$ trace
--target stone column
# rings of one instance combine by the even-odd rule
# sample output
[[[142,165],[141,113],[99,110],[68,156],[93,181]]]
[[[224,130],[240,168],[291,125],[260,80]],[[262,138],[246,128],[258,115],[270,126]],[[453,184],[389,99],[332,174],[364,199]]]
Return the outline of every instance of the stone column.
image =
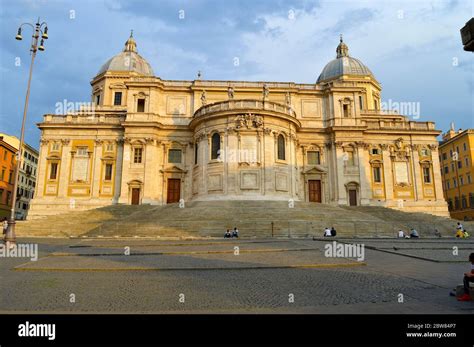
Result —
[[[413,167],[412,171],[414,176],[415,192],[415,201],[422,200],[423,200],[423,191],[422,174],[420,166],[419,154],[418,150],[419,146],[416,145],[411,147],[412,154],[411,159],[412,157],[412,167]]]
[[[345,174],[344,173],[345,169],[344,158],[344,154],[342,146],[340,144],[336,144],[335,149],[335,153],[336,157],[335,166],[336,183],[336,204],[348,205],[346,188],[344,184],[344,178]]]
[[[49,140],[41,140],[40,143],[39,153],[38,160],[36,185],[35,194],[35,198],[40,198],[44,196],[44,184],[47,172],[47,166],[48,144]]]
[[[127,182],[130,180],[129,171],[132,155],[130,142],[126,139],[123,146],[123,161],[122,168],[121,187],[120,194],[119,203],[126,204],[128,203],[128,186]]]
[[[102,153],[102,147],[103,141],[99,139],[96,139],[95,142],[94,152],[92,160],[92,166],[91,189],[91,193],[92,199],[99,199],[101,177],[101,173],[102,159],[101,161]]]
[[[389,150],[387,145],[381,144],[382,151],[383,165],[383,176],[384,174],[383,180],[385,188],[385,193],[386,201],[392,201],[394,198],[394,187],[392,167],[392,163]]]
[[[58,197],[63,198],[67,198],[67,192],[69,181],[69,172],[72,164],[71,147],[71,142],[67,139],[61,140],[62,144],[61,166],[60,169],[58,187]]]
[[[114,191],[113,204],[118,204],[121,193],[122,176],[123,156],[123,150],[124,144],[123,140],[116,140],[116,155],[115,166],[116,164],[115,172]]]
[[[431,151],[432,164],[433,174],[433,181],[435,188],[435,192],[436,200],[445,202],[442,185],[442,181],[440,165],[439,158],[438,146],[436,145],[430,145],[429,147]]]
[[[371,175],[370,171],[371,167],[370,163],[368,159],[367,150],[367,146],[362,143],[362,146],[358,146],[357,149],[360,183],[360,201],[361,205],[368,205],[372,196],[372,183],[370,179]]]

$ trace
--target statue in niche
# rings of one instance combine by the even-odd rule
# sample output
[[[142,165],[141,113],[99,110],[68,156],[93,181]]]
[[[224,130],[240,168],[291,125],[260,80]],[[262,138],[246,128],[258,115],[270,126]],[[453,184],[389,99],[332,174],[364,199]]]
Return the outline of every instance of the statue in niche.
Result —
[[[263,86],[263,100],[266,101],[264,100],[268,99],[269,95],[269,89],[267,84],[265,83]]]
[[[228,97],[230,100],[234,98],[234,91],[233,87],[229,86],[228,89]]]
[[[201,102],[203,106],[207,104],[206,96],[206,92],[204,89],[201,95]]]

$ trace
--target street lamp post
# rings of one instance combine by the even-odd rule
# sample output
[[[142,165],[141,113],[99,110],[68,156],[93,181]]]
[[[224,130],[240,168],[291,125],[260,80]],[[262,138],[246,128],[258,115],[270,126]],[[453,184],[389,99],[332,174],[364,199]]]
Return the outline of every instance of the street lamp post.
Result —
[[[23,115],[19,148],[17,153],[18,157],[17,158],[14,182],[12,200],[12,205],[10,219],[8,222],[8,227],[5,236],[5,241],[8,249],[16,244],[15,225],[15,211],[18,187],[19,173],[23,156],[22,153],[24,141],[24,132],[28,107],[32,74],[35,56],[37,51],[44,51],[44,40],[48,38],[48,30],[46,21],[41,23],[39,18],[35,25],[28,23],[21,24],[15,38],[18,40],[22,40],[22,27],[25,25],[32,27],[33,31],[31,47],[30,49],[31,53],[31,61],[26,95]],[[40,43],[38,47],[38,42],[41,37]]]

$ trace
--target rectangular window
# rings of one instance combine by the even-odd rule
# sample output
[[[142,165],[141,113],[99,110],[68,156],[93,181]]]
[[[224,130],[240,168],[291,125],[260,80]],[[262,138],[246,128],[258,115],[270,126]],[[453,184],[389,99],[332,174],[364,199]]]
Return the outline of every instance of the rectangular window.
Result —
[[[444,173],[447,174],[449,173],[449,168],[450,167],[446,166],[444,168]]]
[[[447,160],[447,153],[443,153],[442,156],[443,160]]]
[[[56,142],[52,144],[52,151],[59,151],[59,143]]]
[[[100,94],[99,94],[97,95],[96,96],[96,105],[100,105]]]
[[[457,167],[458,165],[458,169],[461,169],[462,167],[462,161],[460,160],[459,159],[458,163]]]
[[[2,158],[6,161],[8,157],[8,153],[5,149],[4,152],[4,158]]]
[[[349,115],[349,106],[346,104],[344,104],[343,107],[343,115],[344,117],[348,117]]]
[[[134,157],[133,162],[137,164],[138,163],[142,163],[142,148],[135,148],[134,151]]]
[[[455,164],[453,163],[451,163],[451,171],[454,172],[455,172]]]
[[[381,183],[381,172],[380,167],[373,167],[373,170],[374,182],[379,183]]]
[[[77,150],[77,154],[75,155],[80,156],[87,156],[88,154],[88,147],[78,147]]]
[[[462,176],[460,176],[459,179],[460,186],[464,185],[464,177]]]
[[[7,191],[7,195],[6,202],[7,205],[10,205],[11,199],[11,192],[9,191]]]
[[[112,143],[108,143],[106,147],[106,151],[109,152],[113,152],[114,148],[114,144]]]
[[[5,177],[5,169],[2,169],[0,177],[1,182],[2,181],[4,181]]]
[[[145,112],[145,99],[138,99],[137,102],[137,112]]]
[[[194,150],[194,163],[195,165],[198,164],[198,150],[199,148],[198,143],[195,143]]]
[[[375,148],[372,148],[371,153],[373,155],[379,155],[379,149]]]
[[[467,183],[470,184],[472,183],[472,179],[470,173],[469,173],[465,176],[467,176]]]
[[[0,189],[0,204],[3,203],[3,199],[4,189]]]
[[[431,183],[431,180],[430,167],[423,167],[423,173],[424,183]]]
[[[105,176],[104,180],[106,181],[110,181],[112,180],[113,164],[109,163],[108,162],[105,166]]]
[[[463,150],[466,151],[467,149],[467,144],[465,143],[463,143]]]
[[[122,101],[122,92],[115,92],[114,97],[114,105],[121,105]]]
[[[474,208],[474,193],[469,193],[469,203],[471,208]]]
[[[453,178],[453,185],[456,189],[457,185],[457,179],[455,178]]]
[[[11,171],[10,170],[9,175],[8,183],[13,184],[13,171]]]
[[[359,102],[360,110],[363,110],[363,97],[361,96],[359,96]]]
[[[320,152],[318,151],[308,151],[307,154],[308,161],[308,165],[319,165],[320,163]]]
[[[57,178],[57,174],[58,164],[56,163],[51,163],[50,170],[50,178],[51,180],[55,180]]]
[[[374,109],[377,110],[378,110],[378,102],[375,98],[374,100]]]
[[[446,181],[446,187],[448,191],[450,188],[450,182],[448,181]]]
[[[352,151],[347,151],[345,152],[346,156],[346,165],[351,166],[353,166],[355,164],[354,157],[354,152]]]
[[[181,163],[182,161],[182,151],[179,149],[170,149],[168,152],[168,162],[171,163]]]
[[[465,157],[465,166],[468,167],[469,167],[469,158],[467,157]]]

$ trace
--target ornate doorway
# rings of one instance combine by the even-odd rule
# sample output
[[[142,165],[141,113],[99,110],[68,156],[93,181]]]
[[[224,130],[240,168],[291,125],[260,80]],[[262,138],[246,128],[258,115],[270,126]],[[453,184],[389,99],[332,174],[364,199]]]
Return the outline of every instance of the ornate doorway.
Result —
[[[132,188],[131,204],[134,205],[139,205],[140,203],[140,188]]]
[[[317,202],[321,203],[321,181],[319,180],[308,180],[308,185],[309,201],[312,202]]]
[[[169,178],[167,182],[167,203],[174,203],[179,202],[180,198],[180,187],[181,179],[173,179]]]

